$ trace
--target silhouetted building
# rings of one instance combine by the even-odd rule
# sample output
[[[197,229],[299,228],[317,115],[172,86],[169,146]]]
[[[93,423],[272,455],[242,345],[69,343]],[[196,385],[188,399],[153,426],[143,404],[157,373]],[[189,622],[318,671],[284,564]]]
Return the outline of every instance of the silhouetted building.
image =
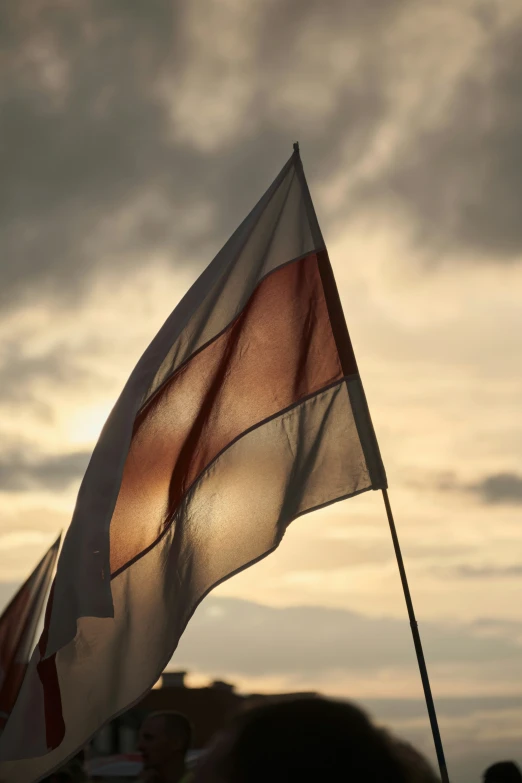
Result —
[[[238,710],[261,703],[268,697],[260,694],[247,696],[238,694],[232,684],[217,680],[208,687],[196,688],[185,687],[186,672],[165,672],[162,677],[161,686],[150,691],[140,703],[102,729],[95,737],[91,745],[91,755],[107,756],[133,753],[136,748],[139,729],[145,715],[151,712],[166,710],[179,711],[188,717],[194,729],[193,740],[193,749],[200,749],[207,746],[214,734],[221,729]]]

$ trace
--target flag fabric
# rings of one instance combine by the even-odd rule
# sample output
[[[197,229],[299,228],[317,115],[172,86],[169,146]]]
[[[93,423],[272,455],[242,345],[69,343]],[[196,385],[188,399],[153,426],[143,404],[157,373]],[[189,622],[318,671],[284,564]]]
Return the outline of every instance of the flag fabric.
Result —
[[[12,599],[0,618],[0,732],[4,727],[13,708],[22,683],[33,648],[36,631],[43,610],[45,599],[49,590],[58,553],[60,541],[59,537]]]
[[[7,783],[30,783],[62,764],[106,722],[138,701],[158,681],[197,605],[213,587],[276,549],[289,523],[302,514],[365,491],[386,487],[386,479],[328,255],[318,224],[297,148],[272,184],[171,314],[136,366],[101,433],[81,486],[72,522],[65,539],[48,605],[44,630],[0,745],[0,779]]]

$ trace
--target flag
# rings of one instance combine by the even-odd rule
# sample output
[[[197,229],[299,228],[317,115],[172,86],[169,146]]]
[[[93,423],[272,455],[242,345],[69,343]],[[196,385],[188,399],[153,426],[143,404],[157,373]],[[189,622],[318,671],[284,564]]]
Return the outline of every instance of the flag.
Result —
[[[174,310],[135,367],[101,433],[80,488],[72,521],[65,540],[47,609],[45,627],[14,710],[0,742],[0,778],[6,783],[29,783],[62,764],[105,723],[137,702],[158,681],[197,605],[216,585],[267,555],[279,545],[290,522],[305,513],[362,492],[387,486],[385,475],[329,259],[296,149],[270,187]]]
[[[51,582],[58,552],[61,537],[59,537],[12,599],[0,618],[0,731],[3,729],[14,705],[22,683],[32,651],[37,628]]]

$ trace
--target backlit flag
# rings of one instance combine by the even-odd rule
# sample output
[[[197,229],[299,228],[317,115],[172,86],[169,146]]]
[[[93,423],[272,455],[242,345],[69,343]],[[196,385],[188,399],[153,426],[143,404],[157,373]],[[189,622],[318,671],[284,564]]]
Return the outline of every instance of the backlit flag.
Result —
[[[109,720],[138,700],[153,686],[170,659],[196,606],[214,586],[273,551],[279,544],[289,523],[304,513],[368,490],[386,487],[386,479],[328,256],[296,149],[265,194],[177,306],[138,363],[102,431],[81,486],[73,519],[65,540],[48,606],[44,631],[16,705],[0,743],[0,778],[6,783],[29,783],[58,766]]]
[[[12,599],[0,618],[0,731],[3,729],[16,701],[32,651],[37,627],[40,620],[47,594],[49,590],[59,549],[60,537],[42,559],[26,581]]]

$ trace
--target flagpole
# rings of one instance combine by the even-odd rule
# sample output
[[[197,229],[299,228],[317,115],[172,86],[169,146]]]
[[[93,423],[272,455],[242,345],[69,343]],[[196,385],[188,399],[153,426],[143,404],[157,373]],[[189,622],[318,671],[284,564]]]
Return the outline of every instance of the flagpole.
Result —
[[[382,492],[401,579],[415,648],[422,683],[439,767],[442,783],[449,783],[448,773],[433,699],[421,641],[410,592],[400,547],[387,490],[383,488]]]
[[[449,783],[449,780],[443,748],[434,705],[417,622],[415,616],[403,560],[388,495],[387,489],[382,489],[383,497],[398,565],[406,603],[420,673],[433,737],[442,783]],[[296,140],[293,144],[294,155],[300,160],[300,153],[299,144]]]

